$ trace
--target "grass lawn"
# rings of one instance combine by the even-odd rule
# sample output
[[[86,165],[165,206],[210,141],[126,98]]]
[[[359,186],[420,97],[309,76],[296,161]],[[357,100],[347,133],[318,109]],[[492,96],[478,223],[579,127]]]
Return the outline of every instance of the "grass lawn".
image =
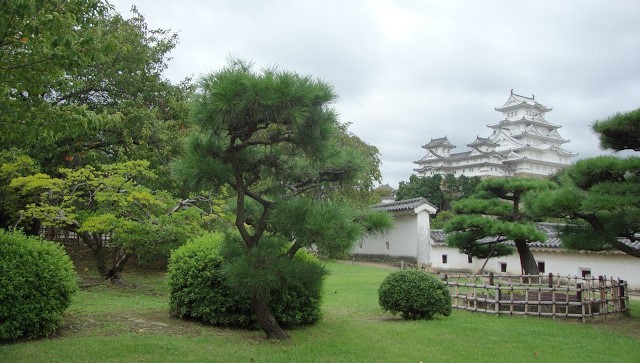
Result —
[[[327,265],[331,273],[325,284],[324,319],[316,325],[291,331],[291,341],[264,341],[262,332],[217,328],[193,322],[173,319],[168,316],[168,295],[164,273],[140,271],[124,273],[128,285],[121,287],[101,284],[81,289],[67,313],[64,324],[55,337],[0,346],[0,362],[290,362],[539,362],[640,362],[640,301],[632,302],[632,316],[584,324],[572,321],[525,317],[494,316],[455,310],[451,316],[428,321],[405,322],[382,312],[377,303],[377,288],[390,269],[329,261]]]

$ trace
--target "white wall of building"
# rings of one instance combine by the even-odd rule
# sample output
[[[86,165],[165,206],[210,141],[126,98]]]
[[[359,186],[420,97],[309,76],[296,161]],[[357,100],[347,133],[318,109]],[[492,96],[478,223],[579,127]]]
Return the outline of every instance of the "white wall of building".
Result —
[[[594,277],[601,276],[620,278],[628,282],[630,288],[640,289],[640,259],[621,253],[601,253],[569,251],[561,249],[541,249],[533,248],[532,252],[537,262],[544,262],[545,268],[545,274],[551,273],[563,275],[582,276],[582,270],[589,270]],[[468,256],[461,253],[455,248],[437,245],[432,245],[432,267],[443,270],[456,270],[467,269],[473,272],[478,271],[486,260],[473,258],[472,264],[468,262]],[[484,271],[501,272],[501,264],[506,263],[507,273],[516,274],[521,274],[519,257],[517,252],[509,256],[490,258]],[[447,255],[447,263],[443,263],[443,255]]]
[[[358,244],[353,248],[352,253],[359,254],[365,254],[380,255],[392,257],[411,257],[417,260],[418,254],[419,236],[420,234],[418,229],[419,221],[416,215],[402,215],[395,218],[395,225],[393,229],[387,233],[380,235],[371,235],[366,237]],[[425,251],[429,244],[423,243]]]

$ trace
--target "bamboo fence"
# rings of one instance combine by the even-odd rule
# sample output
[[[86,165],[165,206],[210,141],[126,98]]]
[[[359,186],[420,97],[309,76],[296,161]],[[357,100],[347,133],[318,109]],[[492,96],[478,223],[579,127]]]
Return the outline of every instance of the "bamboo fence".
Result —
[[[443,281],[448,287],[451,294],[453,308],[499,315],[527,315],[557,318],[580,318],[583,322],[590,318],[621,314],[628,314],[629,310],[627,282],[599,275],[599,278],[555,275],[508,275],[490,273],[481,275],[464,274],[443,276]]]

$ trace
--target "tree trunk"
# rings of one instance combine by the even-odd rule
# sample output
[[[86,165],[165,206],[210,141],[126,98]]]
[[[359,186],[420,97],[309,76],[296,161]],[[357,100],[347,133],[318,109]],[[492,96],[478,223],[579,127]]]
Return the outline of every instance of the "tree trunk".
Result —
[[[114,257],[113,265],[111,269],[109,269],[107,278],[111,280],[114,283],[122,283],[122,273],[124,266],[128,260],[131,254],[126,253],[122,247],[117,247]]]
[[[108,272],[106,260],[106,252],[104,249],[104,247],[99,235],[83,232],[85,233],[81,233],[81,237],[85,245],[91,249],[97,269],[101,277],[108,279]]]
[[[268,305],[267,299],[261,296],[254,295],[251,299],[251,304],[261,329],[266,333],[268,339],[273,338],[283,340],[290,338],[288,334],[279,326]]]
[[[525,275],[538,275],[539,273],[538,267],[534,257],[526,241],[522,240],[514,240],[516,247],[520,259],[521,267]]]

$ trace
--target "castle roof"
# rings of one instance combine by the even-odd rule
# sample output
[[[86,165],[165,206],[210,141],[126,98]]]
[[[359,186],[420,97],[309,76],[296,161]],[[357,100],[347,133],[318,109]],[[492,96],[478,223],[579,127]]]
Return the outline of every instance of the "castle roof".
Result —
[[[506,102],[502,106],[494,108],[497,111],[506,111],[524,106],[530,106],[538,109],[542,112],[547,112],[552,110],[552,108],[549,108],[537,102],[533,94],[532,97],[528,97],[514,93],[512,89],[510,96]]]
[[[471,147],[488,146],[495,147],[499,146],[499,144],[492,141],[488,138],[484,138],[477,136],[475,140],[471,143],[466,145],[466,146]]]
[[[448,148],[452,149],[456,147],[456,146],[450,143],[446,136],[442,138],[438,138],[434,139],[432,138],[430,142],[422,146],[422,148],[429,149],[431,149],[441,147]]]

